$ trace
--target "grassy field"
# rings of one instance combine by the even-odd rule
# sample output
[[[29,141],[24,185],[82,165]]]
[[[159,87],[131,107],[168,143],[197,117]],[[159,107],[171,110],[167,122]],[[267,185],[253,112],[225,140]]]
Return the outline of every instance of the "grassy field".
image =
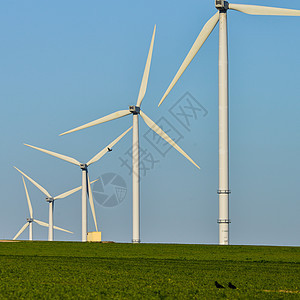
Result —
[[[121,244],[113,244],[58,242],[18,242],[14,243],[0,243],[0,299],[66,299],[70,298],[79,299],[105,298],[128,299],[136,298],[143,299],[214,299],[218,298],[239,299],[300,299],[300,248],[290,247],[219,246],[203,245]],[[226,286],[225,289],[217,289],[214,284],[215,280]],[[229,280],[239,289],[233,290],[227,287]]]

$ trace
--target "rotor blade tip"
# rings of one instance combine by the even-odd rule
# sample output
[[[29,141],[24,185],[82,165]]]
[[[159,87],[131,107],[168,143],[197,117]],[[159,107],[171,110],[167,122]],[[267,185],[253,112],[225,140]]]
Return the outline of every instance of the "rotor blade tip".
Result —
[[[58,135],[61,136],[65,135],[71,132],[73,131],[72,130],[66,131]]]

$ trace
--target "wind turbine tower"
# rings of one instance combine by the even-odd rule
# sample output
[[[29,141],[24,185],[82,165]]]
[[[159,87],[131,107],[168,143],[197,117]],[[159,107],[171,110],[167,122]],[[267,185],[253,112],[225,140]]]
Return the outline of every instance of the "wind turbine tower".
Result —
[[[219,228],[219,245],[229,245],[229,196],[230,192],[229,187],[229,123],[228,116],[229,112],[228,107],[228,46],[227,23],[227,14],[228,10],[233,10],[252,15],[279,16],[300,16],[300,11],[298,10],[270,7],[250,5],[231,4],[223,0],[215,0],[215,6],[218,11],[204,26],[169,86],[161,100],[158,106],[163,102],[181,76],[200,49],[219,21],[219,187],[218,191],[219,199],[219,216],[218,220]]]

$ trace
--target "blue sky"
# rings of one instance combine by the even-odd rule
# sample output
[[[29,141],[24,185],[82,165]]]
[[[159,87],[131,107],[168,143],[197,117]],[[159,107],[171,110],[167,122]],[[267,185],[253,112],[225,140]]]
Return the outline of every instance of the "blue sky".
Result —
[[[87,161],[132,124],[130,116],[62,137],[57,136],[62,132],[136,103],[154,24],[158,24],[147,92],[141,108],[156,122],[162,118],[175,129],[181,138],[178,143],[201,167],[200,171],[173,149],[163,155],[143,136],[148,130],[144,122],[140,122],[141,147],[157,161],[141,180],[141,238],[143,242],[218,243],[218,199],[216,191],[218,183],[218,27],[212,34],[161,107],[157,105],[188,51],[205,23],[215,12],[213,1],[187,1],[86,1],[23,1],[1,1],[0,18],[1,87],[0,92],[2,106],[1,123],[1,213],[0,239],[11,239],[29,216],[21,175],[12,167],[15,165],[56,195],[81,184],[81,171],[72,165],[25,147],[24,142],[71,156],[83,162]],[[228,12],[229,46],[230,110],[230,186],[232,193],[230,197],[231,244],[300,245],[299,230],[299,204],[300,102],[299,70],[300,66],[300,18],[249,16],[233,11]],[[127,187],[126,197],[120,205],[110,208],[95,204],[99,226],[104,240],[128,242],[132,239],[131,188],[131,177],[127,168],[121,165],[121,159],[129,159],[126,152],[131,148],[131,132],[108,154],[90,168],[90,177],[94,179],[106,173],[116,173],[125,180]],[[54,224],[75,231],[74,235],[55,233],[55,240],[81,240],[81,197],[79,193],[55,203]],[[171,108],[187,91],[208,113],[192,119],[188,130],[175,118]],[[43,194],[27,181],[35,217],[48,222],[48,207]],[[300,9],[299,0],[272,1],[273,6]],[[34,239],[47,239],[47,230],[36,225],[33,231]],[[250,1],[238,0],[239,4],[271,5],[269,0]],[[92,218],[89,214],[89,228],[93,230]],[[19,238],[28,239],[28,231]]]

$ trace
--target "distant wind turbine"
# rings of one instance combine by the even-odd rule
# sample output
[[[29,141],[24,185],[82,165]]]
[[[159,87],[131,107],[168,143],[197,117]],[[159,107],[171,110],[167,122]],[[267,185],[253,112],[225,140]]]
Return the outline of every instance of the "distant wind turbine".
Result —
[[[88,166],[96,162],[103,156],[108,152],[112,151],[112,147],[128,133],[133,127],[130,127],[112,142],[108,145],[102,150],[98,153],[90,160],[86,163],[81,163],[75,159],[68,156],[56,153],[55,152],[36,147],[28,144],[23,144],[32,148],[48,154],[61,159],[68,162],[76,165],[80,167],[82,171],[82,188],[83,186],[82,193],[82,242],[85,242],[87,239],[87,192],[88,192],[90,204],[95,225],[97,232],[98,229],[95,211],[92,192],[91,185],[88,173]],[[88,191],[86,190],[88,186]]]
[[[198,168],[200,168],[173,140],[140,109],[141,104],[146,92],[150,68],[152,56],[156,27],[155,25],[153,33],[149,51],[143,76],[141,84],[137,102],[135,106],[129,106],[129,110],[121,110],[96,120],[63,133],[61,135],[67,134],[73,132],[93,126],[116,119],[132,114],[133,118],[133,135],[132,158],[133,194],[133,236],[132,243],[140,243],[140,197],[139,152],[139,134],[138,117],[140,115],[148,126],[165,140]]]
[[[47,196],[46,200],[49,204],[49,227],[48,236],[48,241],[53,241],[53,229],[54,227],[53,222],[54,202],[55,200],[62,199],[80,190],[81,186],[66,192],[55,197],[52,197],[47,190],[40,185],[35,181],[23,172],[17,168],[13,167],[25,177],[43,193]],[[31,204],[29,205],[29,209],[30,211]]]
[[[27,221],[19,231],[14,237],[13,240],[15,240],[23,233],[25,229],[29,226],[29,240],[32,241],[32,223],[34,222],[42,226],[47,227],[49,228],[49,224],[46,223],[33,218],[33,211],[32,206],[25,181],[23,175],[22,178],[25,190],[27,200],[30,216],[30,218],[27,218]],[[56,226],[53,226],[54,229],[63,231],[69,233],[74,233]]]
[[[161,100],[158,106],[160,106],[188,66],[220,20],[219,29],[219,188],[218,192],[219,196],[219,244],[224,245],[229,245],[229,196],[230,192],[229,187],[229,137],[228,114],[228,57],[227,34],[227,10],[229,9],[252,15],[294,16],[300,16],[300,11],[298,10],[259,6],[251,5],[247,5],[231,4],[223,0],[215,0],[215,6],[218,11],[205,25],[193,45]]]

